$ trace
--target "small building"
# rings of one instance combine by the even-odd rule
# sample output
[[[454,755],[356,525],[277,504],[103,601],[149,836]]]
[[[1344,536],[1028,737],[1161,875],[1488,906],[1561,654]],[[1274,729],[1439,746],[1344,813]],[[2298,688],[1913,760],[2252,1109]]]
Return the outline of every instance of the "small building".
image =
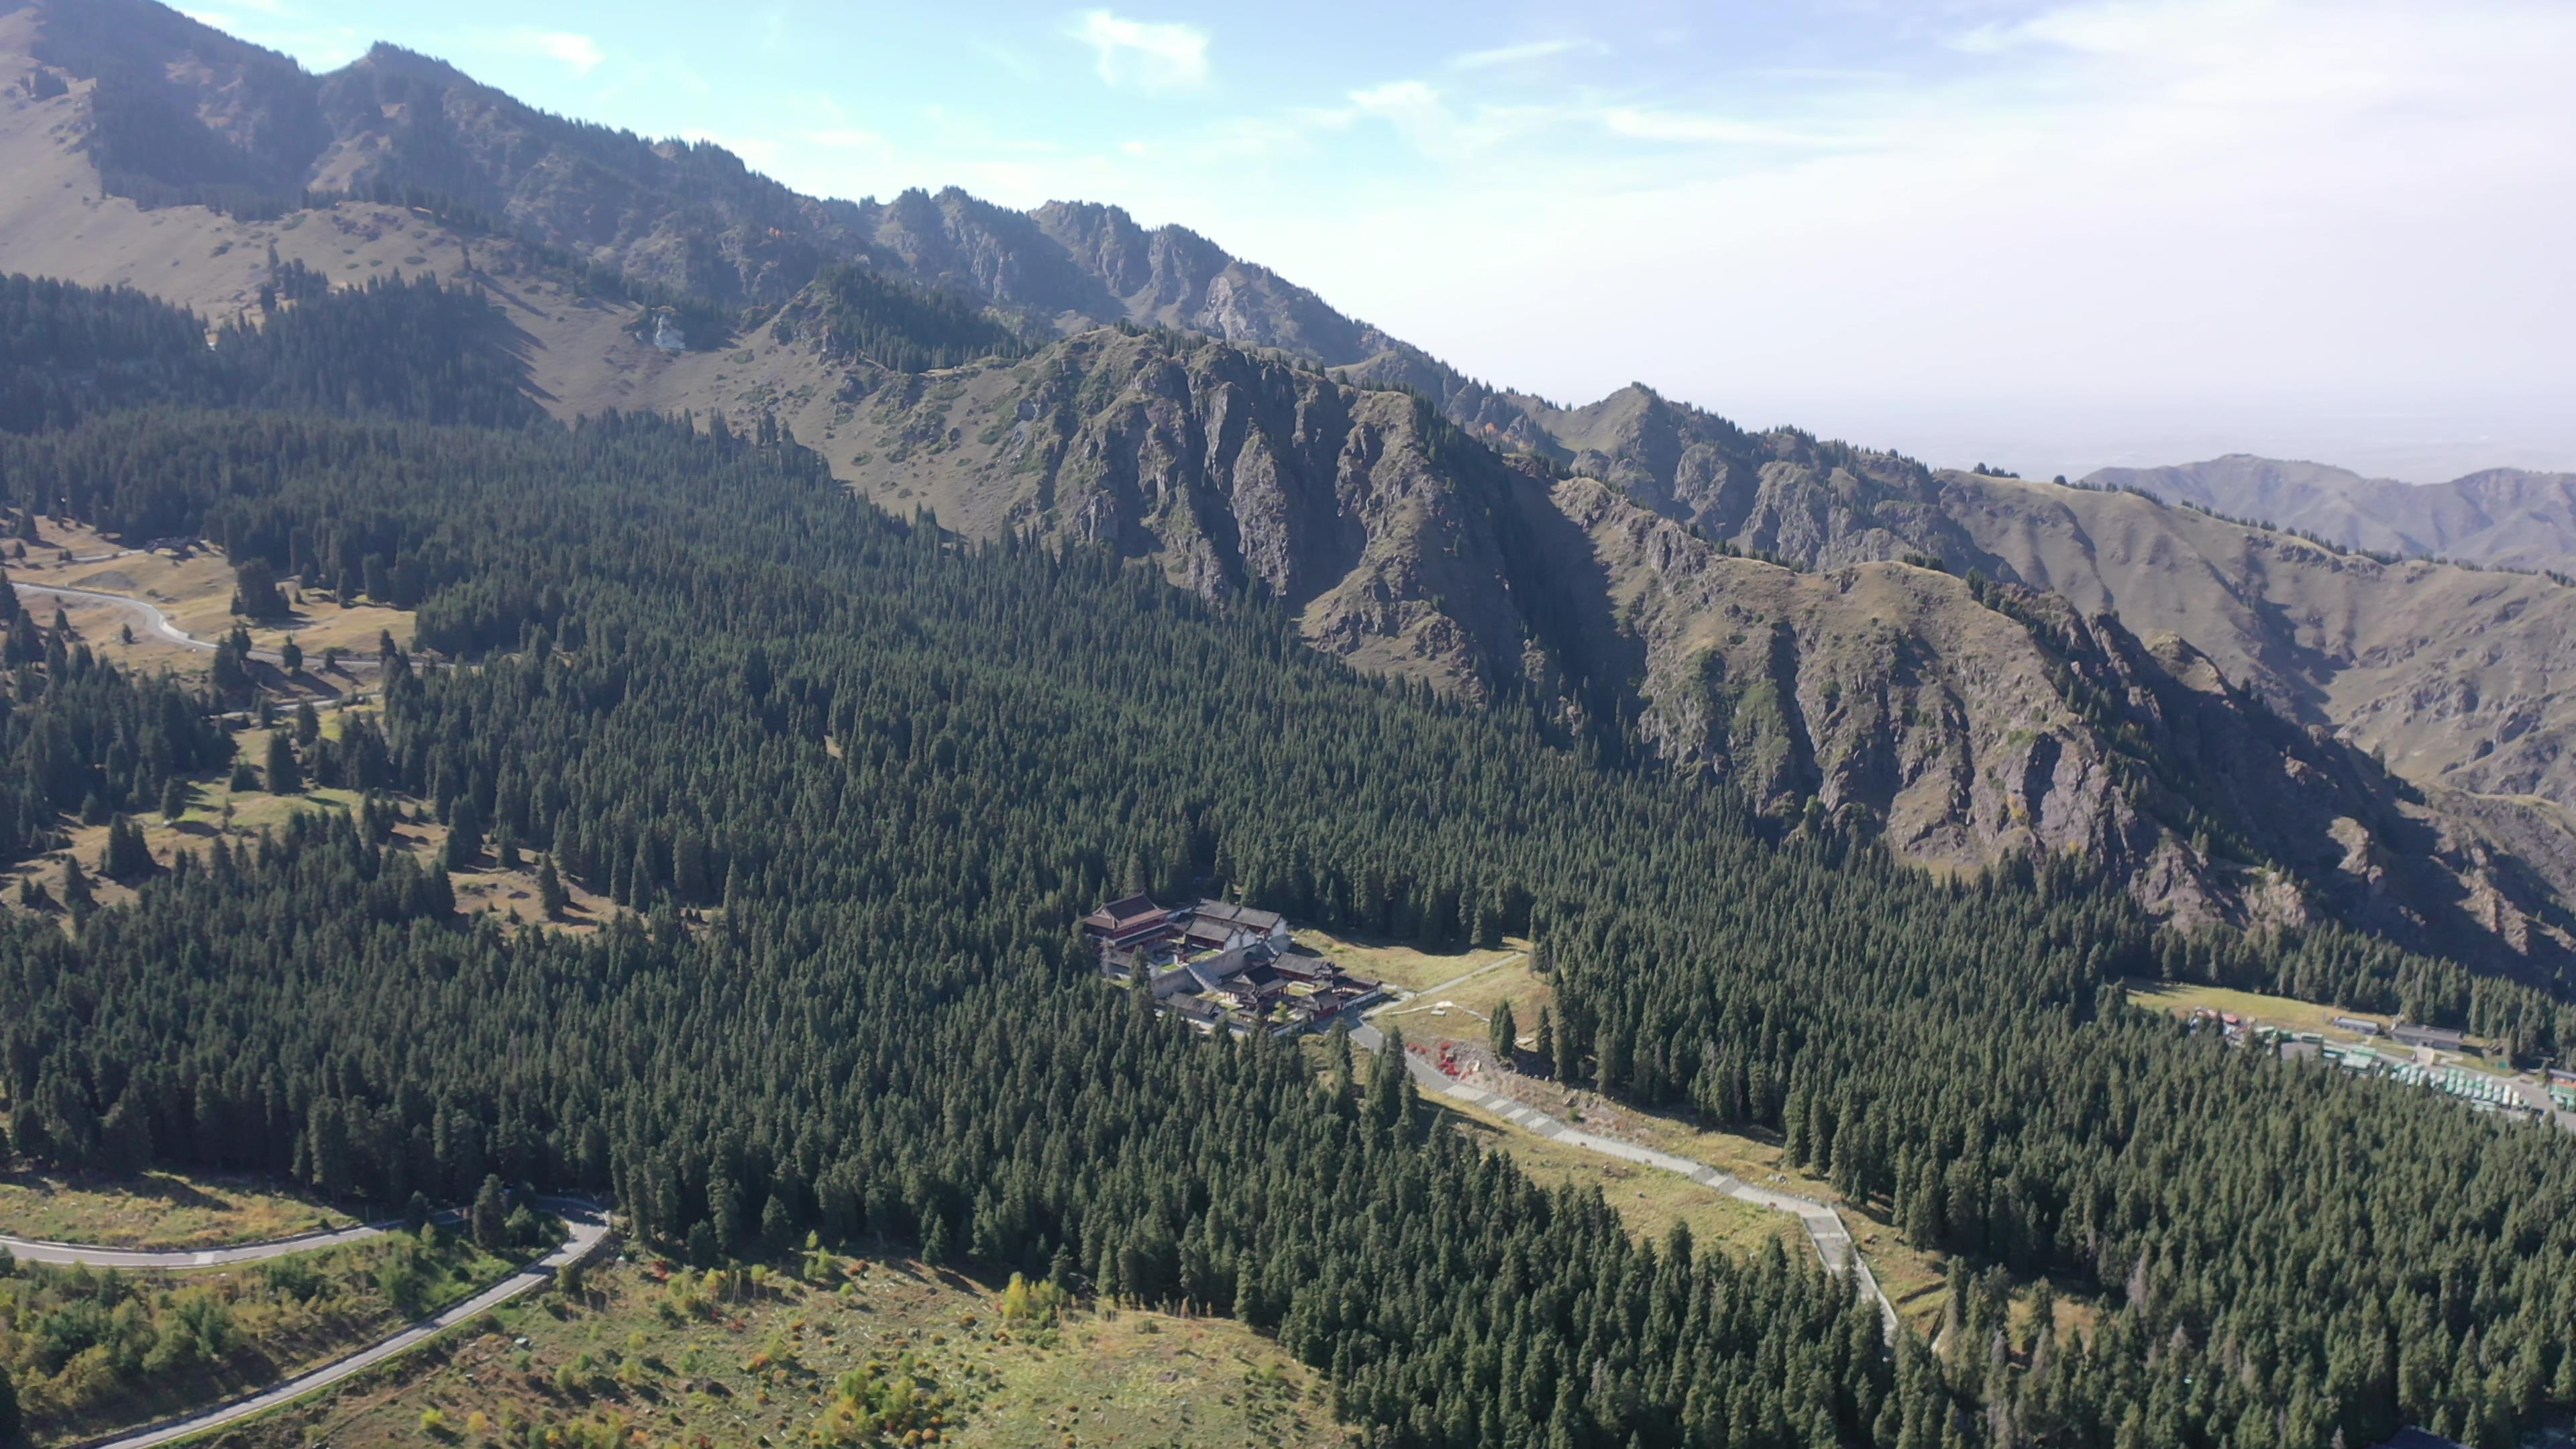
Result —
[[[1172,1001],[1169,1010],[1200,1031],[1212,1033],[1224,1023],[1225,1014],[1216,1004],[1198,998],[1185,996]]]
[[[2381,1035],[2385,1029],[2376,1020],[2338,1015],[2329,1018],[2328,1024],[2336,1029],[2373,1037]]]
[[[1171,936],[1174,913],[1141,894],[1110,902],[1083,918],[1080,924],[1087,938],[1106,953],[1112,950],[1130,952],[1159,943]]]
[[[2411,1047],[2450,1051],[2470,1050],[2464,1032],[2457,1030],[2401,1021],[2395,1025],[2390,1034],[2398,1043]]]
[[[1285,917],[1279,913],[1208,899],[1190,909],[1191,926],[1226,937],[1225,949],[1235,945],[1266,941],[1274,950],[1286,951],[1291,939]]]
[[[1195,951],[1223,951],[1245,943],[1245,937],[1228,922],[1193,917],[1179,928],[1179,941],[1184,949]]]

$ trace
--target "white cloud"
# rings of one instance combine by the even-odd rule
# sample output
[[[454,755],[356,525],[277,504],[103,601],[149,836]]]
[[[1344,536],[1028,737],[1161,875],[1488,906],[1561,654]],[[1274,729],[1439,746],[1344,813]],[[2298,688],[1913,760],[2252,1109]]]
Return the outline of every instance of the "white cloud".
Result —
[[[1505,106],[1481,103],[1463,108],[1453,107],[1440,89],[1418,79],[1402,79],[1351,92],[1348,97],[1353,114],[1384,120],[1425,156],[1450,163],[1472,160],[1516,138],[1534,133],[1567,119],[1570,109],[1559,105]],[[1339,119],[1326,112],[1318,120],[1333,125]]]
[[[552,60],[565,65],[578,77],[586,77],[606,60],[605,52],[592,37],[576,32],[544,30],[532,27],[514,27],[497,37],[497,47],[514,55]]]
[[[1525,64],[1577,52],[1601,55],[1608,54],[1608,47],[1596,41],[1577,39],[1550,39],[1526,42],[1464,52],[1451,58],[1448,63],[1450,69],[1468,71]]]
[[[1832,143],[1820,135],[1792,128],[1722,116],[1614,105],[1599,112],[1598,119],[1603,128],[1615,136],[1644,141],[1755,146],[1818,146]]]
[[[1098,74],[1105,84],[1153,93],[1196,89],[1207,83],[1209,36],[1204,30],[1188,24],[1138,21],[1097,9],[1085,15],[1075,34],[1095,50]]]
[[[2192,419],[2385,417],[2401,401],[2432,410],[2576,394],[2576,273],[2557,254],[2576,217],[2576,7],[2525,0],[2457,0],[2435,10],[2403,0],[2085,0],[1866,71],[1747,72],[1688,91],[1574,96],[1556,110],[1493,111],[1466,82],[1393,81],[1350,96],[1354,117],[1390,125],[1457,172],[1340,189],[1346,209],[1321,216],[1297,193],[1266,209],[1246,198],[1223,229],[1340,305],[1481,375],[1565,397],[1592,397],[1636,377],[1754,423],[1804,419],[1860,440],[2009,462],[2045,418],[2067,468],[2082,445],[2156,451]],[[2312,436],[2306,453],[2363,457],[2394,422],[2344,422],[2349,449]]]

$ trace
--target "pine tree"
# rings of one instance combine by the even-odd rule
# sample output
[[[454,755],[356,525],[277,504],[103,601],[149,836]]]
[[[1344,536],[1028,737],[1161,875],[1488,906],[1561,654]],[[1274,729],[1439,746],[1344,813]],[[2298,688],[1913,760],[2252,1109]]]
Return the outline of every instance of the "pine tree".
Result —
[[[82,870],[76,857],[65,854],[62,895],[64,905],[76,919],[84,917],[95,907],[95,898],[88,875]]]
[[[23,1417],[14,1380],[6,1364],[0,1364],[0,1449],[20,1449],[24,1442]]]
[[[232,603],[232,612],[247,619],[265,622],[278,622],[290,617],[287,602],[279,589],[273,569],[264,559],[254,557],[242,561],[236,568],[236,590]]]
[[[152,871],[154,863],[141,827],[129,817],[119,814],[110,819],[107,838],[102,853],[100,870],[103,875],[121,882],[130,882],[140,879]]]
[[[154,1157],[154,1145],[145,1109],[138,1100],[139,1093],[129,1089],[106,1115],[101,1124],[101,1148],[103,1164],[112,1172],[129,1175],[141,1173],[151,1165]]]
[[[291,740],[284,729],[272,729],[268,737],[265,756],[265,780],[269,793],[281,795],[300,793],[303,787],[301,772]]]
[[[761,1223],[761,1230],[763,1241],[773,1254],[784,1254],[792,1248],[798,1231],[796,1220],[781,1197],[773,1192],[764,1207]]]
[[[1517,1059],[1517,1032],[1512,1003],[1506,999],[1496,1005],[1489,1022],[1489,1045],[1497,1060],[1508,1069]]]
[[[1410,1083],[1405,1044],[1399,1027],[1383,1027],[1383,1043],[1370,1069],[1367,1106],[1371,1119],[1383,1127],[1393,1128],[1402,1125],[1408,1116]]]
[[[445,843],[444,858],[448,870],[457,871],[473,869],[483,855],[482,815],[470,792],[458,797],[450,813],[449,832]]]
[[[477,1245],[487,1251],[496,1251],[508,1245],[509,1237],[507,1225],[508,1211],[504,1189],[498,1174],[491,1174],[484,1178],[473,1199],[470,1216],[471,1233]]]

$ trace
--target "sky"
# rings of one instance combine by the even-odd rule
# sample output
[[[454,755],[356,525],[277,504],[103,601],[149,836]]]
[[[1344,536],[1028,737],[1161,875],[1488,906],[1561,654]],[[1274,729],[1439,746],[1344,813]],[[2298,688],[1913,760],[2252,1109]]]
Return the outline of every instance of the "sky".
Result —
[[[1636,380],[1754,427],[1785,422],[1952,466],[1985,461],[2039,476],[2248,450],[2427,481],[2486,466],[2576,467],[2576,0],[1774,0],[1770,3],[1185,3],[899,5],[840,0],[457,0],[400,8],[371,0],[200,0],[188,13],[326,71],[383,39],[441,57],[537,106],[644,134],[717,141],[798,190],[852,198],[953,185],[1015,207],[1061,198],[1121,204],[1145,224],[1181,223],[1482,379],[1580,403]]]

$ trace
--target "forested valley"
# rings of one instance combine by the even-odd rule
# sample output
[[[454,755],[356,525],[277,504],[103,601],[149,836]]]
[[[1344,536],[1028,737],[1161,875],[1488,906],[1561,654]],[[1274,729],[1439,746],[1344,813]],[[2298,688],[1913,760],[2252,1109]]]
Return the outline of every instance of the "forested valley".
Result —
[[[461,1198],[486,1176],[611,1197],[645,1238],[697,1257],[874,1237],[915,1244],[925,1259],[1239,1315],[1330,1375],[1339,1411],[1382,1443],[1410,1445],[2357,1445],[2415,1422],[2489,1446],[2576,1404],[2576,1152],[2562,1136],[2315,1068],[2236,1053],[2125,1004],[2121,978],[2177,974],[2388,997],[2550,1050],[2576,1037],[2569,1004],[2338,931],[2239,940],[2179,939],[2063,861],[1946,882],[1818,830],[1773,834],[1718,783],[1602,766],[1545,743],[1529,721],[1362,677],[1312,654],[1260,600],[1209,603],[1092,551],[969,546],[855,500],[771,421],[606,416],[559,428],[511,407],[505,365],[471,346],[480,303],[422,282],[341,295],[218,343],[132,299],[15,282],[1,375],[74,347],[97,378],[11,419],[0,445],[0,503],[144,536],[184,532],[354,594],[399,574],[418,594],[417,661],[389,667],[381,722],[304,746],[306,772],[427,805],[465,845],[531,852],[628,909],[586,938],[457,917],[442,875],[384,847],[378,811],[306,819],[253,847],[184,852],[124,905],[0,922],[0,1068],[10,1149],[52,1163],[128,1158],[269,1172],[376,1202]],[[1071,927],[1104,894],[1208,886],[1321,923],[1435,945],[1536,939],[1564,1002],[1555,1071],[1768,1133],[1969,1264],[1940,1353],[1910,1332],[1885,1346],[1876,1307],[1808,1261],[1635,1242],[1598,1194],[1551,1193],[1424,1122],[1395,1056],[1313,1065],[1285,1043],[1198,1039],[1096,982]],[[222,762],[214,699],[109,669],[28,612],[10,617],[4,710],[19,848],[36,848],[55,813],[146,810],[167,779]],[[2101,1301],[2090,1332],[2008,1315],[2003,1285],[2047,1276]]]

